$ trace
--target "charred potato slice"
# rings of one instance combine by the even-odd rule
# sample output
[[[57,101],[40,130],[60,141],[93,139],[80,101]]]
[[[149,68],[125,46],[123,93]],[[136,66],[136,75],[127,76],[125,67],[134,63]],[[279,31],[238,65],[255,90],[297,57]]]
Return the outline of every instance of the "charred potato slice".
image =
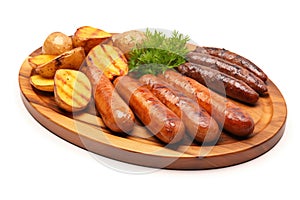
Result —
[[[89,66],[93,65],[97,67],[102,71],[103,71],[104,75],[111,80],[119,76],[127,75],[128,71],[128,66],[127,61],[125,57],[121,51],[118,48],[111,45],[103,44],[102,44],[95,47],[91,50],[87,56],[86,61],[87,65]]]
[[[58,106],[63,109],[70,112],[74,112],[82,110],[86,108],[91,98],[92,91],[92,87],[90,82],[86,75],[79,71],[67,69],[59,69],[56,73],[54,79],[54,94],[55,100]]]
[[[77,47],[83,47],[85,51],[85,53],[87,53],[94,47],[112,36],[113,35],[109,33],[100,29],[95,28],[90,26],[84,26],[77,29],[72,38],[74,46]]]

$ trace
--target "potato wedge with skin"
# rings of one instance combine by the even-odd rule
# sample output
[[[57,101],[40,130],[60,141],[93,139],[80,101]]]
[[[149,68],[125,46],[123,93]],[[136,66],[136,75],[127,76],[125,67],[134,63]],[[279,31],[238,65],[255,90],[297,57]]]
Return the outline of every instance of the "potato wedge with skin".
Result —
[[[49,62],[39,66],[36,68],[36,72],[42,76],[42,77],[49,78],[53,78],[55,74],[58,69],[73,69],[78,70],[80,67],[85,58],[85,56],[84,49],[81,47],[77,47],[58,56]]]
[[[113,35],[109,33],[100,29],[89,26],[83,26],[79,28],[78,28],[72,37],[72,39],[74,47],[82,47],[85,49],[85,53],[87,53],[94,47],[112,36]]]
[[[28,58],[28,62],[31,67],[35,69],[39,66],[49,62],[58,56],[54,55],[48,55],[40,54],[42,55],[33,56],[35,57],[30,57]]]
[[[53,78],[47,79],[49,78],[45,78],[39,75],[32,75],[30,78],[30,82],[32,86],[39,90],[49,92],[53,92],[54,90],[54,80]]]
[[[69,112],[74,112],[82,110],[86,108],[91,99],[92,92],[92,88],[91,84],[89,80],[85,74],[79,71],[67,69],[59,69],[56,73],[54,79],[54,94],[55,100],[58,106],[63,109]]]
[[[111,45],[105,44],[100,44],[92,49],[89,53],[86,58],[86,62],[88,66],[89,66],[93,65],[97,67],[102,71],[103,71],[104,75],[111,80],[112,80],[119,76],[123,76],[127,74],[128,72],[128,66],[127,61],[123,53],[118,48]]]

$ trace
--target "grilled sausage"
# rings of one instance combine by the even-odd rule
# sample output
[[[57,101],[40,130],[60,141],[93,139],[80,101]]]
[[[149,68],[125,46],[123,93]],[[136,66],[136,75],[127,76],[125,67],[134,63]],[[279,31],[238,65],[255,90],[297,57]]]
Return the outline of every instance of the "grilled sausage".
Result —
[[[173,70],[168,70],[162,75],[159,76],[163,77],[169,83],[178,87],[183,92],[187,95],[192,98],[196,98],[199,105],[203,107],[219,124],[220,126],[222,125],[225,130],[235,135],[244,137],[249,135],[253,132],[254,128],[254,122],[250,115],[245,111],[241,108],[232,102],[225,98],[211,91],[206,87],[193,79],[183,75]]]
[[[162,141],[166,143],[175,143],[180,141],[183,137],[185,129],[183,123],[179,117],[162,103],[148,90],[146,86],[142,86],[139,81],[132,78],[128,76],[122,76],[124,77],[119,77],[114,81],[115,87],[124,100],[129,103],[129,105],[136,115],[147,128]]]
[[[220,131],[218,125],[214,119],[208,114],[208,112],[198,105],[198,103],[191,98],[188,97],[174,87],[169,84],[156,76],[149,74],[142,76],[139,80],[148,87],[149,90],[163,103],[178,116],[181,118],[188,132],[192,138],[199,142],[206,143],[216,142],[220,135]]]
[[[266,82],[268,78],[261,68],[260,68],[252,62],[246,58],[242,56],[230,51],[223,48],[207,47],[203,47],[197,46],[195,50],[196,52],[207,53],[211,55],[215,56],[230,62],[237,65],[241,66],[247,69],[251,72],[253,73],[263,81]]]
[[[105,125],[111,130],[115,132],[122,132],[129,133],[133,129],[135,122],[135,118],[133,113],[129,107],[120,96],[119,96],[110,80],[106,77],[100,69],[95,66],[91,65],[89,67],[85,66],[81,67],[81,71],[85,73],[89,79],[92,84],[93,90],[93,95],[95,103],[96,108],[100,115]]]
[[[221,59],[217,57],[206,54],[195,52],[191,52],[186,55],[188,56],[187,57],[188,61],[193,63],[202,65],[210,67],[224,73],[240,80],[244,82],[257,92],[262,95],[266,93],[268,89],[264,82],[259,78],[251,72],[245,68],[242,67],[235,64],[230,63]]]
[[[245,103],[254,104],[258,101],[259,95],[253,89],[243,82],[228,75],[218,71],[205,66],[192,63],[186,63],[179,66],[178,69],[179,72],[187,76],[192,78],[211,89],[225,96],[225,95]]]

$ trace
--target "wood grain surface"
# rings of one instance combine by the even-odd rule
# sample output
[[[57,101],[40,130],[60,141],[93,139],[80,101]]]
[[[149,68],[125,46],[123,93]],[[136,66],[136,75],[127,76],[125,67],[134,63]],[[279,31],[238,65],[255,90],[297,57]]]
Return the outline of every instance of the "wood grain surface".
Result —
[[[187,136],[183,141],[176,145],[167,145],[162,143],[148,132],[142,125],[136,125],[134,129],[130,135],[117,134],[108,130],[97,113],[93,101],[86,110],[78,113],[68,113],[58,108],[54,100],[53,93],[39,91],[33,88],[30,84],[29,79],[33,72],[26,58],[19,71],[19,84],[21,93],[21,97],[27,109],[38,122],[53,133],[65,140],[71,143],[87,150],[103,156],[125,162],[149,167],[173,169],[207,169],[224,167],[246,162],[263,154],[272,148],[280,139],[284,132],[287,113],[286,103],[282,95],[274,83],[270,80],[267,81],[269,91],[269,95],[260,98],[258,102],[255,106],[249,106],[235,102],[248,111],[255,121],[255,129],[253,134],[247,138],[238,138],[227,133],[222,133],[219,140],[215,145],[205,146],[191,141]],[[42,50],[38,49],[29,56],[38,55]]]

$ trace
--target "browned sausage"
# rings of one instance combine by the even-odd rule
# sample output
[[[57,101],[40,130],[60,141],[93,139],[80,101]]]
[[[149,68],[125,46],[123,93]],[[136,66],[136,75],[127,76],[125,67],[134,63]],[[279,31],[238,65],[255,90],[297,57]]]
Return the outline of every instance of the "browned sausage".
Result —
[[[218,57],[225,60],[243,67],[247,69],[251,72],[253,73],[263,81],[266,82],[268,78],[261,68],[260,68],[252,62],[246,58],[242,56],[230,51],[223,48],[207,47],[203,47],[197,46],[196,50],[194,51],[198,52],[207,53],[214,56]]]
[[[95,105],[105,125],[111,130],[115,132],[122,132],[129,133],[133,129],[135,122],[135,118],[133,113],[129,107],[120,96],[119,96],[110,80],[105,76],[101,70],[91,64],[89,67],[85,66],[81,68],[81,71],[85,73],[89,79],[93,87],[93,96],[95,101]]]
[[[254,128],[254,122],[250,115],[245,111],[241,108],[232,102],[221,96],[213,92],[203,85],[193,79],[183,75],[173,70],[167,70],[161,77],[165,78],[167,82],[180,88],[182,92],[191,97],[196,98],[200,106],[201,106],[210,113],[220,125],[222,125],[225,130],[235,135],[240,136],[248,136],[253,132]]]
[[[242,81],[216,70],[210,68],[205,66],[192,63],[186,63],[179,66],[178,69],[179,72],[187,76],[196,80],[202,84],[207,86],[208,88],[213,90],[225,96],[227,96],[245,103],[254,104],[258,101],[259,97],[258,93],[257,93],[250,87]]]
[[[235,64],[233,64],[217,57],[202,53],[196,52],[191,52],[186,55],[188,56],[187,57],[188,61],[194,63],[210,67],[240,80],[244,82],[257,92],[262,95],[266,93],[268,89],[267,88],[266,84],[259,78],[251,72],[245,68],[242,67]]]
[[[185,130],[184,125],[180,118],[173,112],[169,109],[156,97],[148,90],[146,86],[142,86],[139,81],[132,78],[128,76],[122,76],[124,77],[119,77],[114,81],[115,87],[124,100],[129,103],[130,107],[136,115],[147,128],[162,141],[166,143],[174,143],[179,142],[183,138]]]
[[[185,127],[192,138],[199,142],[208,143],[215,142],[219,139],[220,131],[217,122],[210,116],[206,110],[199,106],[197,102],[183,94],[183,93],[160,78],[151,74],[143,75],[139,80],[146,85],[155,96],[171,110],[178,116],[181,118],[184,123]]]

